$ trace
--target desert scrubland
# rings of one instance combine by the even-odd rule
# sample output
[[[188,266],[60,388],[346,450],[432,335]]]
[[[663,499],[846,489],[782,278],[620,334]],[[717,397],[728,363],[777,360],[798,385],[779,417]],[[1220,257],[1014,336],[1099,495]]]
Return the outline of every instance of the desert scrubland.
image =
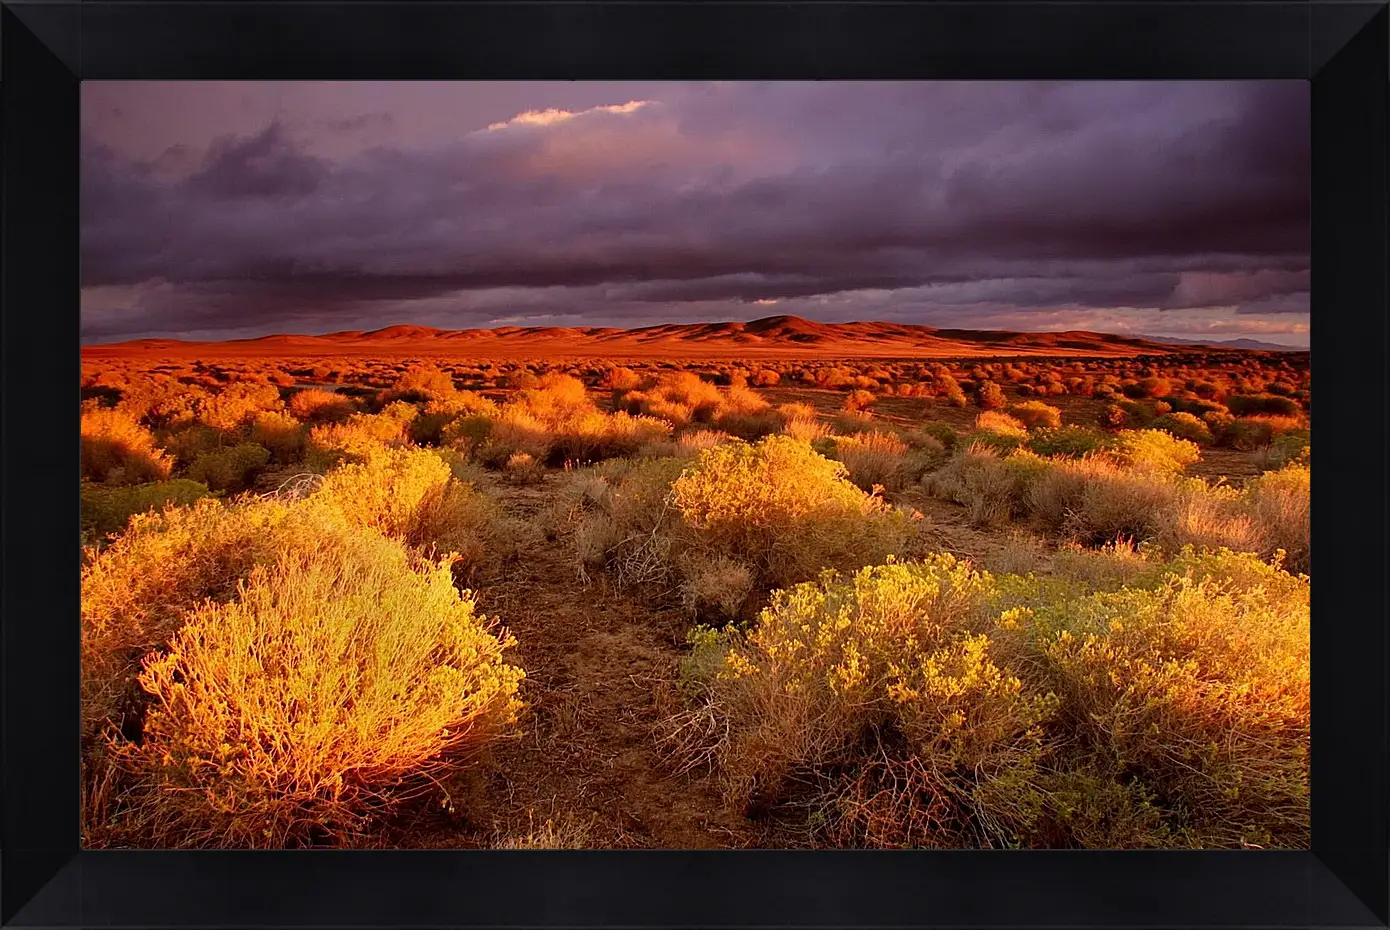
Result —
[[[1188,348],[1086,334],[982,334],[780,319],[765,324],[452,336],[416,328],[194,346],[164,341],[84,349],[81,422],[84,845],[100,847],[1307,847],[1309,836],[1310,381],[1307,354]]]

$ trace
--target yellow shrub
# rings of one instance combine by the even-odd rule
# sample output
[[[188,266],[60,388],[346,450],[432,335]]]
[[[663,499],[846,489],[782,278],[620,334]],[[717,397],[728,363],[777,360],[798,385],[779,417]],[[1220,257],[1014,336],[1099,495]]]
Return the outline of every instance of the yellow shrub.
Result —
[[[295,418],[284,412],[277,411],[262,413],[256,416],[251,425],[249,436],[250,441],[269,450],[277,462],[284,463],[292,462],[302,453],[306,439],[306,430]]]
[[[291,395],[288,404],[289,412],[298,419],[304,421],[339,422],[345,420],[353,414],[355,408],[351,399],[339,393],[316,388],[300,390]]]
[[[419,412],[413,405],[402,402],[394,402],[377,414],[358,413],[353,415],[344,423],[327,423],[311,428],[307,446],[307,461],[321,468],[326,468],[341,461],[363,461],[384,447],[405,446],[409,440],[409,428]]]
[[[910,521],[879,498],[864,493],[845,478],[845,467],[816,453],[808,444],[783,436],[770,436],[756,444],[730,441],[707,450],[671,485],[671,503],[697,545],[754,563],[762,577],[777,585],[810,579],[824,568],[854,569],[900,551],[912,535]]]
[[[790,799],[818,806],[825,835],[835,842],[884,846],[1170,847],[1307,846],[1309,835],[1309,582],[1247,555],[1186,549],[1169,563],[1115,550],[1103,570],[1082,558],[1061,576],[989,576],[947,556],[879,566],[778,592],[749,631],[699,629],[683,668],[694,707],[671,720],[665,741],[688,764],[714,763],[737,801],[768,805]]]
[[[156,446],[154,435],[131,416],[117,410],[101,408],[84,412],[81,417],[81,472],[84,479],[111,484],[132,484],[164,480],[169,476],[174,461]]]
[[[341,466],[328,473],[311,501],[332,508],[351,524],[370,527],[416,548],[458,553],[464,570],[472,570],[488,562],[510,556],[527,543],[531,535],[522,524],[506,516],[497,500],[456,479],[449,463],[435,451],[417,449],[385,449],[372,455],[366,462]]]
[[[235,433],[251,423],[261,412],[281,410],[282,406],[279,391],[274,385],[263,382],[238,381],[222,386],[216,393],[204,395],[199,399],[196,416],[199,421],[205,425],[227,433]]]
[[[1116,446],[1106,453],[1120,462],[1131,467],[1150,468],[1177,472],[1200,459],[1200,448],[1193,442],[1179,438],[1161,430],[1140,430],[1123,430],[1118,433]]]
[[[133,515],[126,531],[100,552],[88,549],[81,580],[82,647],[82,713],[85,733],[90,734],[108,722],[120,724],[123,716],[138,719],[138,708],[132,707],[132,684],[142,656],[165,643],[181,622],[183,613],[208,599],[219,600],[231,596],[238,581],[254,567],[296,547],[317,545],[321,520],[278,501],[261,501],[230,506],[205,498],[190,506]]]
[[[139,680],[153,699],[140,746],[119,745],[141,779],[130,800],[131,816],[152,822],[161,846],[281,847],[347,840],[366,829],[372,815],[388,808],[402,779],[420,778],[503,731],[514,721],[521,670],[503,662],[501,652],[513,643],[475,614],[473,600],[455,591],[447,562],[415,568],[399,544],[362,530],[323,538],[318,547],[284,554],[274,565],[255,568],[232,600],[192,611],[164,655],[150,658]]]

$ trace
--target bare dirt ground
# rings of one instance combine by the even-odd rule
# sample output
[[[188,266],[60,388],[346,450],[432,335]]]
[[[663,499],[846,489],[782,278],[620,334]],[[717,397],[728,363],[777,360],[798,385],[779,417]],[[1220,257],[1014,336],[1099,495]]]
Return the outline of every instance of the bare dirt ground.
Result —
[[[528,706],[519,737],[502,744],[469,775],[448,787],[462,816],[453,822],[441,812],[412,837],[414,846],[478,846],[525,835],[549,822],[579,832],[590,847],[729,848],[756,844],[754,825],[724,804],[715,780],[706,774],[675,775],[659,756],[652,729],[671,707],[674,681],[689,620],[678,611],[655,609],[617,590],[602,577],[584,586],[563,543],[547,543],[510,566],[502,579],[478,586],[479,609],[503,620],[518,642],[511,658],[528,671],[522,694]],[[562,475],[552,472],[539,486],[495,486],[515,516],[530,517],[544,504]]]

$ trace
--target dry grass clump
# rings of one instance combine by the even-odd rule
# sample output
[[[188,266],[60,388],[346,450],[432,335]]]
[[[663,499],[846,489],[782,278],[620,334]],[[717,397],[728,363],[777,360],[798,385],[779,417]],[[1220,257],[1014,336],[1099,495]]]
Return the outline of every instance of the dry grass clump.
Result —
[[[924,479],[924,485],[931,494],[965,506],[969,521],[980,526],[997,525],[1030,514],[1030,489],[1051,466],[1049,462],[1027,452],[1016,452],[1003,457],[989,445],[973,441],[961,447],[945,465]]]
[[[428,775],[508,729],[520,705],[515,696],[522,671],[501,659],[512,641],[476,612],[471,596],[455,591],[448,562],[414,565],[401,545],[369,531],[347,529],[252,569],[232,599],[191,610],[163,653],[147,659],[139,683],[152,699],[141,743],[114,742],[109,749],[135,781],[123,796],[116,829],[128,826],[162,846],[280,847],[352,842],[383,810],[429,784]]]
[[[157,446],[154,434],[133,417],[117,409],[97,408],[83,411],[81,418],[81,474],[84,479],[113,485],[146,483],[168,479],[174,460]]]
[[[1075,577],[1045,583],[1035,576],[991,576],[943,554],[912,563],[891,563],[777,592],[751,629],[697,629],[684,671],[694,706],[668,723],[666,746],[689,765],[714,764],[737,803],[767,806],[792,801],[814,805],[825,840],[846,845],[936,847],[1303,847],[1308,843],[1308,583],[1249,556],[1186,551],[1171,563],[1147,563],[1096,593]]]
[[[1120,539],[1157,542],[1165,551],[1174,552],[1187,545],[1255,553],[1268,558],[1285,549],[1291,571],[1306,571],[1309,545],[1308,465],[1293,465],[1253,481],[1242,491],[1178,474],[1193,445],[1154,431],[1119,434],[1120,448],[1077,458],[1044,458],[1021,449],[1004,456],[978,442],[958,451],[949,462],[923,480],[928,492],[966,507],[969,520],[979,525],[995,525],[1028,518],[1045,530],[1085,544],[1102,544]]]
[[[492,848],[500,850],[533,849],[560,850],[594,849],[593,827],[572,817],[562,817],[557,819],[548,819],[539,826],[534,826],[524,834],[511,834],[503,836],[494,842]]]
[[[810,405],[797,403],[781,404],[776,411],[783,421],[782,432],[789,437],[811,443],[827,438],[833,433],[831,427],[820,420],[817,410]]]
[[[1310,498],[1311,474],[1310,465],[1291,463],[1276,471],[1270,471],[1252,480],[1245,489],[1245,497],[1259,535],[1262,553],[1271,553],[1282,549],[1285,553],[1285,565],[1290,571],[1309,573],[1311,541]]]
[[[890,434],[879,432],[861,433],[834,439],[833,458],[845,465],[848,478],[862,490],[872,491],[876,488],[893,491],[898,490],[907,482],[921,476],[921,470],[915,475],[910,475],[906,457],[909,450],[909,444]]]

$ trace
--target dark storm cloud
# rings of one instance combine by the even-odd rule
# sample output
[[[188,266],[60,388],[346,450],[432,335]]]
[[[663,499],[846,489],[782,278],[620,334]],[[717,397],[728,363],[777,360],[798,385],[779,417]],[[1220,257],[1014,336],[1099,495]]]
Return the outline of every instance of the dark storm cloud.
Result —
[[[808,316],[912,317],[941,325],[984,326],[1004,312],[1066,308],[1219,309],[1249,316],[1308,312],[1308,86],[1289,84],[803,84],[677,86],[651,103],[568,113],[536,112],[491,128],[466,126],[428,146],[362,148],[334,160],[311,153],[313,140],[275,120],[255,134],[213,140],[195,167],[131,162],[86,134],[82,168],[84,338],[193,330],[327,330],[381,313],[374,326],[429,316],[436,326],[485,325],[500,315],[500,299],[540,314],[582,314],[639,324],[711,312],[750,316],[773,301],[792,302]],[[385,114],[317,121],[321,133],[390,126]]]

